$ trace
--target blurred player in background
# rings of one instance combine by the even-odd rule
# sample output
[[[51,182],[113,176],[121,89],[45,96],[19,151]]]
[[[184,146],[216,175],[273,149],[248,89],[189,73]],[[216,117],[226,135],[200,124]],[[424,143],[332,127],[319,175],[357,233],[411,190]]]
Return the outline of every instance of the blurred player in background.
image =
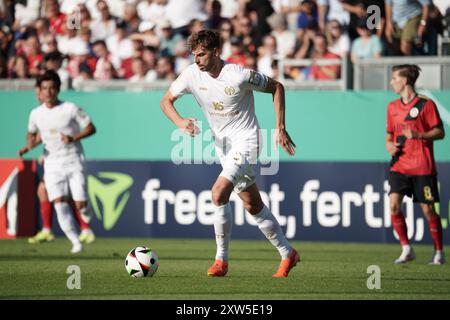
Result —
[[[49,201],[47,192],[44,181],[40,180],[37,190],[37,195],[39,200],[42,225],[42,229],[34,236],[29,238],[28,241],[31,244],[54,241],[55,237],[52,231],[53,221],[53,210],[51,202]],[[89,244],[95,241],[95,235],[88,224],[84,222],[72,199],[71,199],[70,203],[75,216],[76,220],[80,227],[81,231],[79,238],[80,241]],[[26,146],[19,149],[19,157],[21,157],[30,150],[29,146]],[[40,144],[42,142],[39,132],[33,141],[34,147]],[[43,102],[40,97],[40,89],[37,85],[35,89],[37,99],[41,103]],[[44,156],[40,156],[38,161],[42,166],[44,161]]]
[[[428,222],[435,249],[430,264],[443,264],[445,260],[442,242],[442,228],[440,216],[435,212],[434,203],[439,201],[439,195],[437,183],[437,174],[433,150],[433,140],[444,139],[445,133],[439,113],[435,104],[431,99],[417,94],[414,86],[421,70],[417,65],[404,65],[393,66],[391,84],[395,92],[400,95],[400,99],[392,101],[387,108],[387,128],[386,147],[392,158],[389,176],[390,191],[389,195],[392,223],[395,230],[399,236],[402,247],[402,253],[395,263],[404,263],[415,259],[415,254],[409,242],[404,215],[401,211],[401,205],[405,195],[412,196],[414,202],[418,202]]]
[[[285,99],[283,86],[278,82],[252,70],[243,68],[234,64],[225,64],[220,57],[221,39],[216,31],[204,30],[192,35],[188,42],[195,59],[195,63],[186,68],[173,83],[161,102],[161,108],[168,118],[179,128],[191,136],[196,135],[199,131],[194,119],[181,117],[174,106],[174,102],[183,94],[192,93],[198,102],[205,115],[213,132],[217,152],[223,169],[212,188],[212,201],[215,207],[215,220],[214,225],[217,247],[216,260],[207,272],[209,276],[225,276],[228,270],[228,248],[232,225],[232,209],[229,201],[232,190],[237,193],[244,203],[245,208],[254,218],[259,228],[270,242],[276,247],[282,258],[279,268],[273,277],[287,277],[289,272],[300,260],[298,253],[287,241],[277,220],[263,203],[256,183],[252,165],[256,163],[261,149],[260,142],[261,141],[259,124],[255,116],[253,90],[269,93],[273,95],[276,114],[277,144],[281,145],[289,155],[293,155],[295,146],[285,128]]]
[[[40,91],[39,96],[43,103],[31,111],[29,118],[27,141],[27,147],[29,151],[37,145],[37,136],[39,132],[44,146],[44,180],[49,199],[54,205],[60,227],[72,243],[72,253],[82,252],[82,246],[75,227],[70,205],[70,195],[83,220],[88,223],[91,217],[90,212],[87,207],[86,181],[84,171],[84,154],[80,140],[94,134],[96,130],[88,115],[81,109],[72,103],[60,101],[58,97],[61,84],[59,76],[53,71],[47,71],[36,80]]]

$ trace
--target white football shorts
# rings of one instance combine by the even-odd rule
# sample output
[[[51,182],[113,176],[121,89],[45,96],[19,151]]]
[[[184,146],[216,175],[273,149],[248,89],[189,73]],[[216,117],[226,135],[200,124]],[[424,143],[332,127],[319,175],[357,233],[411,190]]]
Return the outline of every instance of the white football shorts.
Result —
[[[225,154],[223,152],[220,148],[216,148],[216,152],[219,157],[222,167],[223,168],[220,175],[233,183],[234,187],[234,192],[239,193],[244,191],[256,182],[256,177],[253,166],[257,164],[258,148],[255,146],[251,148],[233,148]]]
[[[71,196],[74,201],[87,201],[87,188],[84,168],[80,166],[46,169],[44,171],[44,181],[50,202],[60,197],[67,196]]]

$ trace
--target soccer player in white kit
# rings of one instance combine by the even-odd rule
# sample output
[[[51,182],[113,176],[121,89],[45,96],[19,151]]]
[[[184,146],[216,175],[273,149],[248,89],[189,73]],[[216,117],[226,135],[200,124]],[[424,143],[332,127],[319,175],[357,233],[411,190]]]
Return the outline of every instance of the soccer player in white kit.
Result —
[[[281,262],[277,271],[272,277],[287,277],[289,272],[300,260],[299,254],[289,244],[276,219],[262,201],[258,188],[255,183],[255,176],[252,165],[256,164],[260,149],[260,128],[255,115],[254,106],[253,90],[269,93],[273,95],[276,114],[276,141],[290,155],[294,154],[295,146],[285,128],[285,107],[284,88],[282,84],[258,72],[232,64],[225,64],[220,57],[221,39],[217,32],[210,30],[204,30],[190,36],[188,42],[195,59],[195,63],[186,68],[173,83],[161,101],[161,108],[168,118],[179,128],[191,136],[196,135],[199,131],[194,119],[181,117],[175,108],[174,103],[182,94],[191,93],[195,97],[207,119],[213,134],[218,155],[223,169],[212,188],[212,201],[215,207],[215,218],[214,225],[217,248],[215,261],[207,272],[209,276],[225,276],[228,271],[228,248],[232,224],[232,212],[229,200],[232,191],[236,192],[242,200],[245,208],[254,218],[259,228],[270,242],[276,247],[281,256]]]
[[[72,103],[58,100],[58,96],[61,84],[58,74],[53,71],[47,71],[37,79],[37,85],[40,89],[40,97],[43,103],[31,111],[29,118],[27,140],[28,151],[35,147],[38,132],[44,145],[44,180],[49,199],[54,205],[60,227],[72,243],[71,253],[77,253],[82,251],[82,245],[79,240],[69,202],[71,196],[83,219],[88,223],[90,219],[90,212],[87,207],[87,197],[83,147],[79,141],[95,133],[96,129],[89,116],[83,110]]]

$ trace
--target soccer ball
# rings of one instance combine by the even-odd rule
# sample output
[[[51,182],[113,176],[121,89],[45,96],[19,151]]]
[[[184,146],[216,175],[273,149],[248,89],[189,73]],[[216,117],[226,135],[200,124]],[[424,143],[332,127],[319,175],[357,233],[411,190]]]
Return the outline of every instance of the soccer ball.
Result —
[[[157,256],[156,252],[147,247],[140,246],[133,249],[128,253],[125,262],[125,267],[129,275],[136,278],[145,277],[150,277],[154,275],[157,270],[159,265]]]

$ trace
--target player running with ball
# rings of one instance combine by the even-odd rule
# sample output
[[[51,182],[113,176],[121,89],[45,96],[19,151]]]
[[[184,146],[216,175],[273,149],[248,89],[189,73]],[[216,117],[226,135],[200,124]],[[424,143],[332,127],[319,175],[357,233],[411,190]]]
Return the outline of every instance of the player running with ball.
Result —
[[[220,57],[221,39],[216,31],[204,30],[190,36],[188,43],[195,59],[195,63],[186,68],[174,82],[161,101],[161,108],[168,118],[179,128],[191,136],[196,135],[199,131],[194,119],[181,117],[174,107],[174,103],[181,95],[189,93],[193,94],[200,106],[212,130],[218,155],[223,169],[212,188],[212,201],[215,207],[215,217],[214,228],[216,237],[217,251],[214,264],[207,270],[208,276],[225,276],[228,270],[228,248],[232,225],[232,209],[229,201],[232,190],[236,192],[242,200],[246,209],[254,218],[259,228],[270,242],[277,248],[282,260],[274,277],[287,277],[291,269],[300,261],[299,254],[288,242],[278,222],[263,202],[256,184],[252,165],[256,163],[261,147],[260,129],[255,114],[253,92],[255,90],[272,94],[276,113],[277,144],[281,145],[289,155],[293,155],[295,146],[285,128],[285,103],[284,88],[280,83],[257,72],[232,64],[225,64]]]

